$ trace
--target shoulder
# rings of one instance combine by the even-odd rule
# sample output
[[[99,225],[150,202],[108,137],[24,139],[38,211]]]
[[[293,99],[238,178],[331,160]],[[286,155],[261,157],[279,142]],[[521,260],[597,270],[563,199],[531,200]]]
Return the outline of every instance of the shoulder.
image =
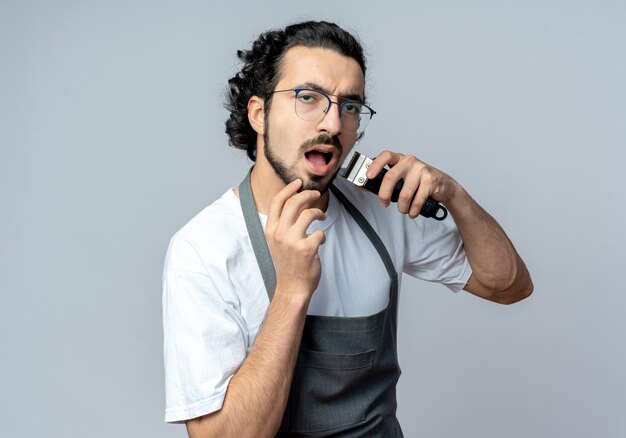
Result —
[[[221,197],[201,211],[188,222],[171,238],[165,261],[165,270],[172,269],[178,269],[207,275],[211,265],[220,264],[231,254],[237,253],[242,243],[247,237],[245,225],[238,198],[230,188]]]

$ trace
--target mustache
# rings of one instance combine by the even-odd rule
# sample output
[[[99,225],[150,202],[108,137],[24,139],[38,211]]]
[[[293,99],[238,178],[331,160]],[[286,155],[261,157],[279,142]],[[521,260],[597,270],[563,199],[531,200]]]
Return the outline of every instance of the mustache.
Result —
[[[327,134],[321,134],[317,137],[306,141],[301,145],[301,150],[303,151],[313,146],[322,144],[327,145],[333,145],[338,151],[340,155],[343,151],[343,149],[340,141],[338,137]]]

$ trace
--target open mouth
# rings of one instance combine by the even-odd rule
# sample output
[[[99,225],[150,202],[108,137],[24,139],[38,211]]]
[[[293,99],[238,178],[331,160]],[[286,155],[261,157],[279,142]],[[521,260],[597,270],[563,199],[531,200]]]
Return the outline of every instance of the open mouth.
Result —
[[[325,152],[317,150],[312,150],[305,153],[306,159],[313,163],[317,165],[322,166],[329,164],[333,157],[333,154],[330,152]]]
[[[304,156],[308,165],[309,172],[318,176],[324,176],[332,171],[337,158],[335,154],[335,149],[332,147],[317,147],[306,152],[305,152]]]

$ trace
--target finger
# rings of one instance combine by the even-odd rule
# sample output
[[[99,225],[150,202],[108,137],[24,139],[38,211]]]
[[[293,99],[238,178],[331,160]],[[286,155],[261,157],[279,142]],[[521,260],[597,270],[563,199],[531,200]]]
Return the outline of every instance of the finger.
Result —
[[[325,243],[326,239],[325,233],[321,230],[317,230],[306,238],[310,241],[318,248]]]
[[[426,201],[429,196],[431,187],[426,184],[420,184],[411,204],[409,212],[409,217],[413,218],[413,219],[417,217],[420,213],[422,207]]]
[[[406,159],[410,157],[404,157],[387,171],[382,180],[378,195],[380,201],[384,206],[388,206],[390,204],[393,192],[398,182],[405,179],[408,172],[412,170],[413,161]]]
[[[375,178],[386,165],[393,166],[398,163],[402,156],[401,154],[394,153],[390,151],[385,150],[378,155],[370,164],[366,172],[366,176],[369,180]]]
[[[316,208],[311,208],[303,210],[300,214],[298,218],[293,226],[290,230],[298,236],[305,237],[306,235],[306,231],[315,220],[325,220],[326,216],[324,212],[320,209]]]
[[[278,223],[279,228],[286,231],[289,228],[297,221],[302,211],[310,207],[312,203],[318,200],[321,196],[320,192],[312,190],[305,190],[292,196],[292,197],[285,201]]]
[[[409,213],[413,200],[420,185],[420,169],[413,167],[405,177],[401,192],[400,192],[397,203],[398,211],[403,214]]]
[[[285,202],[293,196],[300,188],[302,184],[302,180],[296,179],[287,185],[273,197],[270,204],[270,208],[268,213],[268,217],[267,226],[273,227],[278,221],[284,207]]]

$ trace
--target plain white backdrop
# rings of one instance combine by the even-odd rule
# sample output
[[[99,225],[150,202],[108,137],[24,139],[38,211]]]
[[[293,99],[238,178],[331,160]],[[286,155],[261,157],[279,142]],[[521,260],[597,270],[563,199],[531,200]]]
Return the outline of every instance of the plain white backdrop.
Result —
[[[161,318],[161,267],[169,239],[186,221],[241,179],[250,164],[243,153],[227,147],[222,102],[227,79],[237,71],[236,49],[247,48],[260,32],[304,19],[335,21],[360,36],[369,56],[367,93],[377,113],[358,149],[372,156],[384,148],[413,154],[454,176],[503,225],[532,272],[536,291],[530,299],[511,307],[501,306],[405,277],[400,302],[400,358],[403,371],[398,390],[400,420],[407,437],[545,438],[626,437],[626,378],[624,258],[626,201],[626,4],[621,1],[439,1],[421,2],[315,1],[204,2],[200,1],[3,1],[0,5],[0,325],[2,356],[0,362],[0,436],[60,437],[184,437],[184,426],[163,424],[164,403]]]

